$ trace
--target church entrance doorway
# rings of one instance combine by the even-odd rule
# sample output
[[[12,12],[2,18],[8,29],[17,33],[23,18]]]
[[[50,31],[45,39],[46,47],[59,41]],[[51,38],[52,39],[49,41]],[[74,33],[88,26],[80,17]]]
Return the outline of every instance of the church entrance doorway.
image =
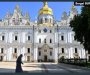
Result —
[[[47,55],[44,55],[44,62],[47,62]]]
[[[53,48],[49,46],[49,45],[45,43],[45,44],[40,47],[38,47],[38,61],[41,62],[53,62]]]

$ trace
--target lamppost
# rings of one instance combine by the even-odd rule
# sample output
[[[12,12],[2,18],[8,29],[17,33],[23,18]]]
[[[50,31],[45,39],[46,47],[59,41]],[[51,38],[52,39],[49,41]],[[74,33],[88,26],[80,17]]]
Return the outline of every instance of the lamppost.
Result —
[[[32,57],[33,60],[32,60],[34,63],[34,24],[33,27],[33,46]]]
[[[58,39],[58,64],[59,62],[59,32],[58,25],[57,23],[57,27]]]

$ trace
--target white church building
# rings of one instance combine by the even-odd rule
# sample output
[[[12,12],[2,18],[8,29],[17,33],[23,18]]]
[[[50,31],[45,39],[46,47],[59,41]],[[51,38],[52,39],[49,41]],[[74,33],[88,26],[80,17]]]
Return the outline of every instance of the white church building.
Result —
[[[23,61],[30,62],[36,62],[43,61],[47,62],[52,61],[57,62],[61,57],[68,58],[86,58],[85,50],[83,46],[84,45],[82,45],[74,39],[74,33],[69,25],[70,25],[70,20],[72,20],[74,16],[78,14],[78,12],[74,5],[71,8],[69,15],[64,11],[62,14],[61,19],[60,21],[55,21],[53,11],[48,5],[45,1],[43,6],[39,11],[39,15],[38,13],[37,21],[34,22],[30,21],[30,18],[28,13],[27,13],[24,15],[23,16],[21,10],[17,4],[14,10],[14,13],[12,14],[9,12],[8,11],[4,19],[0,20],[0,61],[16,61],[17,57],[21,54],[23,54]]]

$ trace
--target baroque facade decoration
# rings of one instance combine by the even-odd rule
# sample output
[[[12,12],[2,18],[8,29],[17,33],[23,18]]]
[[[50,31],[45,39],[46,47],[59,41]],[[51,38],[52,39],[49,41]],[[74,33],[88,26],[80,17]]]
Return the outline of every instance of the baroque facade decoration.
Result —
[[[14,10],[14,13],[12,14],[9,12],[8,11],[4,19],[0,20],[0,61],[16,61],[17,57],[21,54],[23,54],[23,61],[33,62],[44,61],[53,61],[57,62],[59,58],[63,57],[66,58],[86,58],[85,51],[84,47],[78,42],[74,39],[74,33],[70,27],[70,20],[72,20],[74,16],[78,14],[77,9],[73,5],[70,11],[69,15],[64,11],[61,17],[61,21],[55,21],[53,13],[53,11],[50,7],[49,9],[47,2],[44,2],[44,6],[39,10],[38,19],[37,17],[37,22],[31,22],[30,19],[28,12],[24,15],[23,16],[21,10],[17,4]]]

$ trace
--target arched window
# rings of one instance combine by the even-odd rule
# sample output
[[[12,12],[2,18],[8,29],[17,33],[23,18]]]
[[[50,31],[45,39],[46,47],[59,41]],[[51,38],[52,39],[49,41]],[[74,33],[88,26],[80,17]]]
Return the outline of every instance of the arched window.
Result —
[[[27,52],[30,53],[30,48],[27,48]]]
[[[39,43],[41,43],[41,39],[39,39]]]
[[[39,51],[39,56],[41,56],[41,51]]]
[[[62,34],[61,39],[62,40],[64,40],[64,36]]]
[[[14,53],[17,53],[17,48],[14,48]]]
[[[45,49],[44,52],[47,52],[47,49]]]
[[[75,53],[77,53],[77,48],[75,48]]]
[[[28,40],[30,40],[30,34],[28,37]]]
[[[15,40],[16,42],[18,37],[16,36],[15,36]]]
[[[50,39],[50,43],[52,43],[52,39]]]
[[[6,39],[5,38],[5,36],[2,36],[2,40]]]
[[[62,53],[64,53],[64,48],[62,48]]]
[[[1,53],[3,53],[3,48],[1,48]]]
[[[44,39],[44,43],[46,43],[46,39]]]

